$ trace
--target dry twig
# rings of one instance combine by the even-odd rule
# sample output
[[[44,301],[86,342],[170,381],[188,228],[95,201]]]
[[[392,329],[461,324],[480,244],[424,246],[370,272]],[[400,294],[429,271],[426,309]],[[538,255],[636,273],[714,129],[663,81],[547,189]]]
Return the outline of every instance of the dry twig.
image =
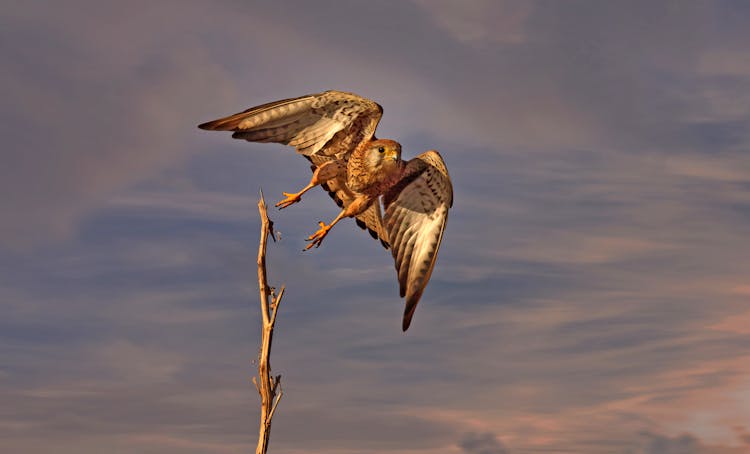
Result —
[[[266,271],[266,247],[269,233],[274,241],[273,223],[269,220],[263,194],[261,190],[258,206],[262,224],[257,262],[262,319],[262,341],[258,364],[258,381],[254,376],[253,381],[261,397],[261,412],[258,444],[256,450],[256,454],[266,454],[270,435],[271,421],[283,393],[280,383],[282,375],[270,376],[270,357],[273,333],[278,308],[284,292],[284,286],[282,286],[277,294],[274,288],[268,286]]]

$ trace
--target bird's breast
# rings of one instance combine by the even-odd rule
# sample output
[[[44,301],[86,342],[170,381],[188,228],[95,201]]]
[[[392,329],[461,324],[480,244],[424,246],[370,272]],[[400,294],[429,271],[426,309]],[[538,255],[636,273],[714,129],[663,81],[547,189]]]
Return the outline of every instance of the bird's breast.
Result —
[[[347,169],[347,186],[353,191],[373,196],[381,195],[393,186],[398,181],[401,171],[400,166],[396,165],[392,166],[378,166],[374,168],[367,166],[365,162],[354,160],[350,160]]]

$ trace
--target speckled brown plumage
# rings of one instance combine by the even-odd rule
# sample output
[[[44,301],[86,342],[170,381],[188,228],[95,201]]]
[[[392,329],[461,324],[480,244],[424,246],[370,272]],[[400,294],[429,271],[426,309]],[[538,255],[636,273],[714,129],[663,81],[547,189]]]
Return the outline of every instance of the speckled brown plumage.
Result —
[[[320,223],[320,229],[308,238],[307,249],[319,246],[332,227],[344,217],[354,217],[357,224],[392,251],[398,277],[401,296],[406,298],[403,326],[404,332],[409,326],[414,312],[433,270],[452,201],[452,185],[444,162],[437,151],[428,151],[407,162],[401,161],[401,144],[390,139],[375,139],[375,131],[382,115],[382,108],[375,102],[351,93],[327,91],[322,93],[272,102],[223,118],[199,125],[201,129],[232,131],[234,138],[257,142],[276,142],[292,146],[312,163],[313,176],[309,184],[298,193],[283,193],[287,197],[276,205],[284,208],[300,201],[301,195],[316,185],[321,185],[342,210],[330,224]]]

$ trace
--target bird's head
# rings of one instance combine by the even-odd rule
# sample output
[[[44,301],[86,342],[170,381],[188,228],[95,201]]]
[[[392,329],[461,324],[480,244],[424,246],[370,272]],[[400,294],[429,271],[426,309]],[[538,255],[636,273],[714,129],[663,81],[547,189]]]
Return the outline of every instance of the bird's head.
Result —
[[[378,169],[382,168],[388,170],[395,170],[400,167],[401,159],[401,146],[398,142],[388,139],[378,139],[369,143],[366,154],[367,160],[371,167]]]

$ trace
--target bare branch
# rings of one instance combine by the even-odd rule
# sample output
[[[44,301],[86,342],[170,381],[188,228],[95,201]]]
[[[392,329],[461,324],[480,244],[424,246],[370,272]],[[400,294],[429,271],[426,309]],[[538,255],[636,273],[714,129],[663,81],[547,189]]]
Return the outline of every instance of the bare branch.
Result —
[[[273,224],[268,217],[264,197],[261,189],[258,205],[261,221],[261,231],[257,262],[258,268],[258,278],[262,319],[262,334],[261,349],[258,362],[258,380],[252,378],[261,396],[261,413],[258,443],[255,454],[266,454],[270,435],[271,421],[283,393],[280,386],[281,374],[273,378],[270,374],[270,357],[273,333],[278,308],[284,292],[284,285],[276,296],[275,288],[268,286],[266,270],[266,247],[269,234],[275,242]],[[269,305],[269,295],[272,297]]]
[[[259,394],[260,394],[260,389],[257,381],[257,377],[252,377],[252,381],[255,386],[255,387]]]
[[[285,290],[285,286],[283,284],[277,296],[275,296],[272,302],[272,311],[270,323],[274,326],[276,318],[278,308],[282,298]]]
[[[270,428],[270,422],[275,412],[277,407],[280,400],[283,395],[283,389],[280,385],[280,382],[277,382],[278,388],[278,394],[276,397],[272,407],[270,411],[268,420],[269,424],[269,430]],[[282,377],[279,374],[278,378]]]

